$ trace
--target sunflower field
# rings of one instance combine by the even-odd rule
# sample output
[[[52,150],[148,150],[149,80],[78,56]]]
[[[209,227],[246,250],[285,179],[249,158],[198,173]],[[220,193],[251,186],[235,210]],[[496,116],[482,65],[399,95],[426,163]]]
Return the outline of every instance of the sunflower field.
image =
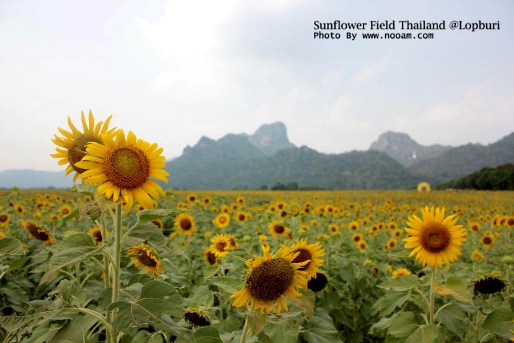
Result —
[[[69,121],[70,130],[60,129],[54,140],[58,162],[78,181],[72,190],[6,190],[0,193],[0,341],[5,342],[263,342],[267,343],[284,342],[513,342],[514,328],[514,298],[512,291],[514,208],[514,192],[456,191],[432,191],[426,182],[414,190],[378,191],[202,191],[164,190],[161,183],[172,177],[163,169],[165,161],[160,148],[120,129],[109,129],[110,118],[96,124],[91,112],[88,119],[82,114],[82,130]]]

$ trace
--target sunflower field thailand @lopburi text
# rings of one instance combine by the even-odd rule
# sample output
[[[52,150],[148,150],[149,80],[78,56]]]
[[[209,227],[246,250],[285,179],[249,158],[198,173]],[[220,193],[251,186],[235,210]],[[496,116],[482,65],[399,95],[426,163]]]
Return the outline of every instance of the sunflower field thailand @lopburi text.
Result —
[[[56,150],[51,156],[75,182],[71,190],[37,189],[0,189],[0,342],[170,342],[323,343],[346,342],[506,342],[514,340],[514,297],[512,293],[514,206],[513,191],[435,191],[427,181],[407,190],[261,191],[193,191],[172,189],[173,160],[166,162],[161,145],[147,141],[125,128],[115,128],[115,117],[109,116],[99,121],[91,112],[80,115],[80,122],[68,118],[68,128],[58,128],[52,140]]]

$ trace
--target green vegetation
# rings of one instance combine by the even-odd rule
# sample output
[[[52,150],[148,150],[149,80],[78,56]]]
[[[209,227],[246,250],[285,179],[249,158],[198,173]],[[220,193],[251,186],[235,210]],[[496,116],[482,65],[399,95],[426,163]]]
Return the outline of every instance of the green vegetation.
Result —
[[[442,189],[447,188],[467,189],[488,190],[514,190],[514,164],[509,163],[493,168],[487,167],[464,177],[452,180],[441,184],[438,188]]]

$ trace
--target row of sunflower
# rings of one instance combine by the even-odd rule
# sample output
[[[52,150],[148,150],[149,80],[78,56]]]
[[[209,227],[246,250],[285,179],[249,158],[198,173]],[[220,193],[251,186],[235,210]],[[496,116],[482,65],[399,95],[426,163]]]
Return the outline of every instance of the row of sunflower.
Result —
[[[68,120],[69,130],[60,129],[54,140],[57,146],[54,156],[78,182],[74,191],[22,191],[14,189],[3,194],[0,204],[1,298],[0,337],[2,341],[143,342],[242,342],[246,341],[277,342],[399,342],[423,339],[428,342],[499,341],[512,336],[511,242],[514,219],[514,199],[511,192],[431,192],[428,184],[421,185],[419,191],[265,192],[211,192],[163,191],[163,186],[168,177],[161,148],[137,138],[134,133],[110,128],[111,117],[97,123],[90,112],[88,118],[82,114],[82,130]]]

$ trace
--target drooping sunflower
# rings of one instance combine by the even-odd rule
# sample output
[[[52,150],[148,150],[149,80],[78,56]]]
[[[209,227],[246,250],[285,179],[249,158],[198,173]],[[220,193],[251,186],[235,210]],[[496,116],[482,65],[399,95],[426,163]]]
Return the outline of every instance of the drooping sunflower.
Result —
[[[302,238],[289,247],[285,247],[286,253],[296,254],[297,253],[299,254],[293,259],[292,263],[300,263],[308,261],[304,266],[299,267],[299,270],[307,272],[306,276],[308,280],[316,275],[320,271],[319,267],[320,267],[324,264],[324,260],[320,258],[323,257],[325,253],[325,251],[319,242],[311,244],[307,244],[307,240],[304,238]]]
[[[180,213],[176,218],[174,224],[180,234],[187,235],[185,236],[191,235],[195,232],[196,228],[196,223],[193,217],[193,216],[188,213]]]
[[[209,318],[208,313],[194,308],[189,307],[184,309],[183,314],[184,320],[190,325],[194,328],[199,327],[209,326],[211,324]]]
[[[223,212],[219,214],[212,220],[213,225],[219,228],[223,228],[227,227],[230,223],[230,215],[226,213]]]
[[[274,257],[269,253],[269,246],[262,246],[263,257],[256,256],[245,264],[249,269],[244,288],[232,294],[229,298],[235,298],[233,304],[236,308],[248,305],[250,309],[268,313],[272,311],[275,313],[280,313],[283,307],[288,312],[288,308],[284,296],[293,299],[301,295],[297,289],[303,289],[307,287],[306,272],[299,269],[308,263],[307,261],[299,263],[292,262],[300,252],[294,254],[288,253],[286,249],[281,248]]]
[[[101,121],[95,124],[93,113],[89,110],[89,117],[87,123],[83,112],[81,112],[81,117],[83,129],[82,131],[77,129],[69,117],[68,118],[68,124],[72,132],[70,132],[58,127],[59,132],[62,134],[62,138],[55,135],[52,141],[57,145],[56,152],[50,156],[59,159],[58,164],[61,165],[67,165],[66,170],[66,175],[74,171],[76,172],[74,176],[73,181],[75,182],[80,174],[86,170],[77,166],[76,163],[81,161],[85,155],[86,149],[86,145],[91,142],[96,142],[101,144],[103,141],[101,137],[102,133],[112,132],[116,129],[109,130],[109,124],[112,116],[108,117],[105,122]]]
[[[443,208],[425,207],[422,211],[422,219],[415,215],[409,217],[407,223],[409,227],[405,229],[409,236],[403,240],[407,249],[413,249],[409,256],[415,256],[416,260],[423,266],[427,265],[431,267],[442,267],[443,261],[449,266],[451,262],[456,260],[461,253],[460,246],[462,246],[466,240],[466,232],[461,225],[457,225],[457,218],[454,214],[445,218],[445,209]]]
[[[22,220],[21,222],[23,227],[28,232],[30,236],[42,241],[46,244],[51,244],[55,242],[55,240],[48,230],[43,227],[37,225],[33,223],[24,221]]]
[[[487,275],[481,278],[474,283],[474,294],[477,295],[479,294],[485,297],[502,291],[507,287],[507,282],[503,280],[499,277],[493,274]]]
[[[314,292],[318,292],[324,289],[324,287],[328,284],[328,280],[325,274],[318,272],[315,276],[308,281],[308,283],[307,287]]]
[[[115,135],[106,133],[101,136],[105,144],[94,142],[87,145],[87,155],[83,157],[81,162],[75,164],[80,168],[86,169],[80,176],[86,184],[98,184],[97,193],[102,194],[117,203],[121,197],[125,203],[124,207],[126,211],[131,209],[135,200],[146,208],[153,208],[155,200],[165,193],[160,185],[156,183],[153,178],[167,183],[168,172],[162,168],[166,166],[165,159],[162,155],[162,148],[138,138],[130,130],[126,136],[121,128]]]
[[[128,254],[136,267],[142,269],[146,273],[154,277],[158,276],[161,270],[161,263],[158,256],[156,251],[151,247],[148,244],[142,243],[128,249]]]

